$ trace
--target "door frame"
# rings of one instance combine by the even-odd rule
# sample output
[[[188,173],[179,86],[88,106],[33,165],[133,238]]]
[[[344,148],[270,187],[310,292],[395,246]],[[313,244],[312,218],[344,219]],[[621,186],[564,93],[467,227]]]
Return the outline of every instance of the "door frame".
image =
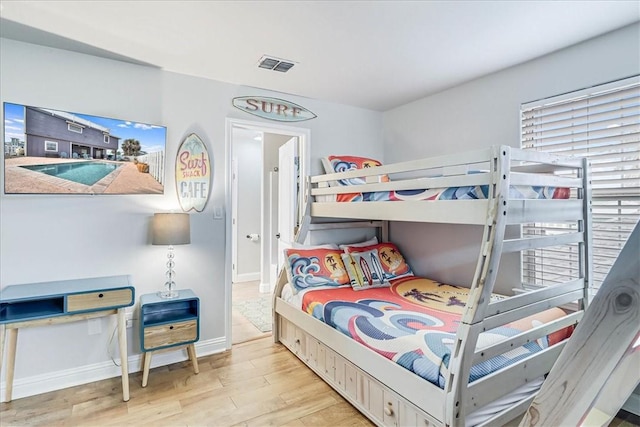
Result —
[[[226,118],[225,123],[225,205],[229,211],[225,216],[225,323],[225,347],[230,350],[232,346],[232,262],[233,258],[232,249],[232,243],[233,235],[231,210],[233,205],[232,194],[233,152],[232,141],[234,128],[247,129],[267,133],[286,135],[293,137],[298,137],[299,144],[300,174],[301,178],[299,208],[302,213],[306,203],[307,189],[307,183],[305,178],[310,172],[310,151],[311,129],[295,127],[267,122],[243,120],[245,119]]]

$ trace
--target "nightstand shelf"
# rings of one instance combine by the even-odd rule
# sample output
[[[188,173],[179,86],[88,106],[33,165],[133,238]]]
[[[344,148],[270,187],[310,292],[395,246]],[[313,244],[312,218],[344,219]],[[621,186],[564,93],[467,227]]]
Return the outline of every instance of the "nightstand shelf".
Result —
[[[179,291],[179,297],[171,299],[164,299],[155,294],[142,295],[140,299],[140,341],[143,354],[143,375],[142,386],[146,387],[151,363],[152,353],[162,351],[175,350],[186,347],[196,375],[199,372],[194,344],[199,338],[199,298],[189,289]]]
[[[185,300],[164,300],[164,303],[149,303],[149,301],[141,308],[142,312],[141,316],[143,324],[148,327],[149,326],[169,323],[179,321],[198,319],[198,298]]]

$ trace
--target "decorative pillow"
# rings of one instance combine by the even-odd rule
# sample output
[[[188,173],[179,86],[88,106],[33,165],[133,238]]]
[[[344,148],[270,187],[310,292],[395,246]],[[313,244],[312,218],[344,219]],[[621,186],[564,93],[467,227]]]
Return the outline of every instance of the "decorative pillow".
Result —
[[[333,173],[368,168],[383,165],[380,161],[371,158],[352,156],[336,156],[332,155],[321,159],[326,173]],[[343,186],[365,184],[366,182],[365,178],[356,177],[337,181],[333,181],[328,184],[331,186]],[[388,175],[382,175],[378,177],[380,182],[388,182],[389,178]]]
[[[413,273],[397,246],[389,242],[384,242],[376,245],[362,247],[346,246],[344,249],[345,253],[351,254],[360,253],[372,250],[377,248],[383,271],[384,269],[384,277],[387,281],[401,277],[413,276]]]
[[[343,253],[342,258],[348,273],[353,290],[358,290],[390,286],[389,282],[385,277],[385,273],[382,267],[377,248],[363,252]]]
[[[314,287],[325,286],[337,286],[349,284],[349,278],[341,258],[342,251],[334,249],[326,249],[322,248],[312,249],[291,248],[285,250],[285,255],[286,259],[285,266],[289,281],[293,286],[295,294],[300,290]]]
[[[376,236],[372,237],[372,238],[362,242],[349,244],[343,244],[339,245],[339,249],[343,250],[347,247],[354,247],[352,248],[359,247],[363,247],[370,246],[378,244],[378,240]]]

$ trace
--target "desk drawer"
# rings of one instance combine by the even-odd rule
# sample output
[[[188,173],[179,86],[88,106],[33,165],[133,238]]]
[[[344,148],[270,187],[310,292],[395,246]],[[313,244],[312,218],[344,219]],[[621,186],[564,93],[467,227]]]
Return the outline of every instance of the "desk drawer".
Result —
[[[133,297],[131,289],[121,289],[117,290],[109,290],[101,292],[97,292],[69,295],[67,298],[67,311],[70,312],[92,310],[103,308],[120,307],[130,305]]]
[[[143,337],[143,350],[151,350],[157,348],[192,342],[196,340],[197,336],[197,319],[192,320],[144,328]]]

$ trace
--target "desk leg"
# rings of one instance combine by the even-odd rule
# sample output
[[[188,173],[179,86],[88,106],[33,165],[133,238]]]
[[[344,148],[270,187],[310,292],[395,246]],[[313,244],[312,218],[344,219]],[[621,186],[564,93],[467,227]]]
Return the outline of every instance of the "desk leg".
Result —
[[[120,353],[122,378],[123,399],[125,402],[130,400],[129,393],[128,359],[127,342],[126,326],[125,311],[122,307],[117,310],[118,328],[118,336]]]
[[[195,374],[199,373],[198,361],[197,360],[194,344],[189,344],[187,347],[188,354],[190,359],[191,359],[193,367]]]
[[[0,374],[1,376],[4,357],[5,339],[6,329],[6,325],[4,324],[0,324]]]
[[[8,333],[7,344],[7,363],[5,397],[5,402],[10,402],[12,399],[12,392],[14,375],[15,361],[16,349],[18,332],[18,328],[9,328],[6,332]],[[4,332],[2,335],[5,336]]]
[[[142,383],[142,387],[146,387],[147,386],[150,367],[151,364],[152,354],[151,352],[144,352],[143,355],[143,372]]]
[[[0,324],[0,377],[2,373],[2,368],[4,360],[5,339],[7,330],[5,324]]]

